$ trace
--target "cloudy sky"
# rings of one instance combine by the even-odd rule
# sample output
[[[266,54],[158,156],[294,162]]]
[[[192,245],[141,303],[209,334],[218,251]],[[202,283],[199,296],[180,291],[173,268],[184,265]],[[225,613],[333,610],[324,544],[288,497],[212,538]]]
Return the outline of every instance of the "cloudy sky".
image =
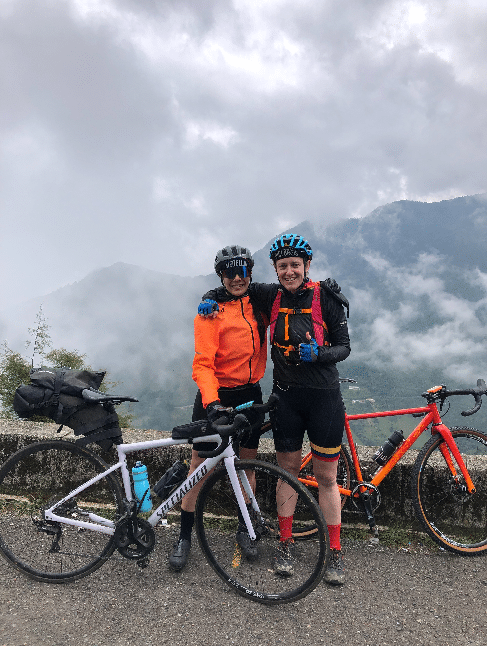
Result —
[[[453,380],[467,387],[473,387],[479,377],[486,378],[487,353],[486,342],[487,296],[487,274],[477,269],[473,271],[455,268],[448,258],[433,252],[421,254],[409,267],[398,267],[378,256],[369,255],[367,260],[377,271],[377,289],[351,288],[350,294],[354,315],[350,321],[354,339],[352,361],[372,366],[381,370],[405,371],[429,368],[441,371],[448,380]],[[468,298],[467,284],[475,290],[477,299]],[[464,288],[453,294],[454,290],[455,277]],[[398,307],[390,306],[392,292],[399,303]]]
[[[257,250],[278,233],[306,219],[322,224],[341,218],[366,215],[377,206],[402,198],[431,201],[486,191],[487,145],[487,3],[483,0],[133,0],[1,0],[0,11],[0,310],[83,278],[89,271],[121,261],[185,276],[210,273],[216,248],[236,241]]]

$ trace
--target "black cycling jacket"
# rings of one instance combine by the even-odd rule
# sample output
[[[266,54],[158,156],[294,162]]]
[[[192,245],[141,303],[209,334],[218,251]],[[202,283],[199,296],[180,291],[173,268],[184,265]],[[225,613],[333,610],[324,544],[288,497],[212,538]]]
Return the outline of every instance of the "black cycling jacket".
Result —
[[[350,342],[345,312],[335,296],[322,286],[320,291],[323,320],[327,325],[329,346],[319,346],[317,362],[300,362],[296,354],[287,359],[284,354],[284,350],[273,344],[271,354],[274,366],[273,381],[281,386],[294,386],[320,388],[334,388],[338,386],[339,375],[335,364],[347,358],[350,353]],[[297,310],[310,308],[313,291],[305,283],[294,295],[278,284],[251,283],[248,292],[251,299],[269,320],[278,289],[282,289],[281,308],[292,308]],[[294,314],[289,316],[289,341],[284,341],[284,315],[280,314],[278,318],[273,341],[281,346],[291,344],[297,347],[301,343],[307,343],[306,332],[314,336],[311,314]],[[208,292],[203,298],[209,298],[218,301],[219,289]]]

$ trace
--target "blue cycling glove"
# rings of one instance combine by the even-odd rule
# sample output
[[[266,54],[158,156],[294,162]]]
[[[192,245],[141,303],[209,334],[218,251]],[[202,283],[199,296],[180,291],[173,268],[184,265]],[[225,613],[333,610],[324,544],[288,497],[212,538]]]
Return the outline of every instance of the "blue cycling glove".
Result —
[[[318,357],[318,345],[315,339],[311,338],[308,343],[301,343],[299,346],[299,353],[300,359],[304,362],[315,362]]]
[[[208,316],[214,313],[219,311],[219,306],[217,302],[213,300],[207,299],[199,304],[198,309],[198,314],[201,316]]]

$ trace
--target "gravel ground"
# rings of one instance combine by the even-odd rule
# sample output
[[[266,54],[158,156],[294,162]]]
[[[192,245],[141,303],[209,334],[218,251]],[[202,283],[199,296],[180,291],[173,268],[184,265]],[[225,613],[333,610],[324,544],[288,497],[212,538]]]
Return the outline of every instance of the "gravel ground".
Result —
[[[487,608],[484,600],[487,593],[487,558],[466,558],[423,548],[394,548],[344,541],[348,583],[341,588],[331,588],[322,583],[306,598],[292,604],[270,607],[248,601],[238,596],[219,579],[206,562],[195,540],[188,567],[181,574],[170,571],[165,560],[174,538],[173,529],[159,528],[155,552],[148,568],[140,569],[133,563],[115,557],[89,577],[69,585],[50,585],[31,581],[0,558],[0,646],[127,646],[135,643],[141,646],[185,645],[218,646],[225,644],[251,645],[330,644],[344,646],[386,645],[433,646],[484,646],[486,642]]]

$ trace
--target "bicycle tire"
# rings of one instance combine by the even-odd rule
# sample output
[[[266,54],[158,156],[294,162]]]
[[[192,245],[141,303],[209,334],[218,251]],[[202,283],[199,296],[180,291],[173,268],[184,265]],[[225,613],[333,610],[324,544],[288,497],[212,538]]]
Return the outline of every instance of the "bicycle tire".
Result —
[[[89,479],[106,470],[108,466],[102,459],[89,450],[66,440],[55,440],[31,444],[14,453],[0,468],[0,552],[6,560],[34,580],[55,583],[67,583],[86,576],[101,566],[115,550],[114,536],[59,523],[47,522],[43,517],[43,510]],[[101,508],[105,518],[115,521],[121,515],[123,494],[119,483],[115,476],[110,474],[77,495],[73,503],[60,506],[58,514],[85,519],[88,512],[101,514]]]
[[[269,463],[251,460],[235,462],[238,476],[244,470],[256,472],[256,498],[262,517],[251,511],[251,517],[258,539],[255,545],[258,551],[257,560],[247,560],[236,541],[236,534],[238,526],[238,505],[226,468],[217,469],[206,481],[198,497],[196,508],[196,528],[201,547],[211,566],[221,578],[239,594],[250,600],[269,605],[287,603],[304,597],[316,587],[321,579],[329,552],[328,534],[321,510],[307,489],[286,471]],[[287,577],[278,576],[272,568],[279,542],[279,531],[276,492],[283,482],[291,487],[293,496],[297,496],[295,519],[304,513],[306,517],[313,518],[319,529],[311,541],[294,545],[294,575]]]
[[[337,482],[342,488],[351,489],[352,475],[354,473],[352,460],[346,447],[342,445],[338,462],[337,475]],[[316,525],[311,522],[306,522],[304,518],[300,525],[297,523],[293,524],[293,538],[296,540],[305,540],[312,536],[317,530]],[[303,477],[303,480],[312,475],[312,460],[300,471],[298,478]],[[306,483],[300,480],[309,490],[318,502],[318,487]],[[347,495],[341,495],[341,508],[343,509],[348,499]]]
[[[476,488],[476,493],[470,495],[464,487],[464,479],[458,470],[458,481],[455,482],[439,448],[445,442],[439,434],[432,437],[424,446],[419,453],[412,470],[411,481],[412,504],[417,517],[429,536],[444,549],[466,556],[482,555],[487,549],[487,479],[485,473],[487,458],[487,436],[476,429],[451,428],[451,432],[458,446]]]

